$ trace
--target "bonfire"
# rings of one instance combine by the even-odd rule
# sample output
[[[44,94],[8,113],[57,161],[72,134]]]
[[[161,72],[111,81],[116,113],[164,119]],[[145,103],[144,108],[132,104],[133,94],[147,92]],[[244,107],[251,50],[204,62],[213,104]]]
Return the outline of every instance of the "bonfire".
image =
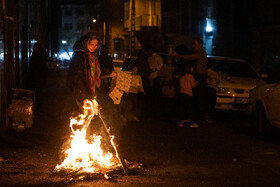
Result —
[[[70,120],[71,135],[69,147],[65,151],[65,157],[64,161],[60,164],[56,166],[55,171],[66,171],[78,173],[101,173],[105,175],[110,171],[115,170],[122,168],[126,174],[126,167],[124,162],[125,161],[121,159],[114,142],[114,137],[110,133],[110,129],[108,128],[103,120],[99,110],[100,108],[96,100],[85,100],[83,107],[83,113],[75,117],[71,117]],[[92,124],[92,120],[97,116],[99,116],[105,128],[112,147],[113,153],[103,151],[101,144],[102,144],[102,137],[98,135],[94,134],[87,136],[90,124]]]

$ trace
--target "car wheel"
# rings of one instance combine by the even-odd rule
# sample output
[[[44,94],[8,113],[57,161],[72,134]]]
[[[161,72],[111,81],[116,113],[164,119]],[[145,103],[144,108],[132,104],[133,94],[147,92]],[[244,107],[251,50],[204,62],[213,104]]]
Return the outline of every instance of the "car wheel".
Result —
[[[258,111],[258,135],[260,138],[264,138],[265,137],[269,134],[270,126],[267,116],[264,106],[261,104],[259,104]]]

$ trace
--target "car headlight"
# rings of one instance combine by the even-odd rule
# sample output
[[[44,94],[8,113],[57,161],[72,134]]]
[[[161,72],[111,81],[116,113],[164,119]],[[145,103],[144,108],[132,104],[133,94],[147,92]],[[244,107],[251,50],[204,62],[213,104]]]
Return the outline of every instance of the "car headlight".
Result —
[[[217,89],[217,93],[230,94],[229,88],[220,87]]]

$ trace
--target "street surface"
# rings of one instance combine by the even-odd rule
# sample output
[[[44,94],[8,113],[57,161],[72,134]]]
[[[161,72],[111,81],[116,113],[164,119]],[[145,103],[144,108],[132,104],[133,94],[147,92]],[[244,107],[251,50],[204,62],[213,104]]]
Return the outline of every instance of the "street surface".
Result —
[[[257,137],[256,119],[252,116],[248,116],[235,112],[224,112],[218,111],[215,116],[213,124],[201,124],[199,128],[178,127],[175,121],[168,118],[168,116],[160,117],[146,114],[140,117],[140,122],[128,122],[125,126],[118,117],[109,118],[110,112],[104,113],[104,119],[116,137],[118,144],[118,149],[124,159],[143,165],[140,169],[126,175],[121,171],[110,174],[108,179],[98,174],[92,174],[82,178],[78,175],[63,173],[54,171],[55,166],[63,160],[62,148],[64,144],[70,137],[69,118],[74,110],[73,101],[66,86],[66,71],[62,70],[58,72],[49,72],[49,78],[44,92],[45,98],[42,109],[36,113],[35,121],[32,128],[20,133],[8,130],[1,126],[0,135],[0,186],[107,186],[206,186],[217,187],[240,186],[280,186],[280,136],[276,129],[269,139],[262,140]]]

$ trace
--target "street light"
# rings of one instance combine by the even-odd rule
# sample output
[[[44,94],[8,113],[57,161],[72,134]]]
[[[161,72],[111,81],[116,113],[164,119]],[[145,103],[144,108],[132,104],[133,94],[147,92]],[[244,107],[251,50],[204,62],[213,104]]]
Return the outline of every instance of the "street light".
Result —
[[[212,24],[212,20],[208,18],[206,18],[206,25],[205,29],[207,33],[213,32],[214,29]]]

